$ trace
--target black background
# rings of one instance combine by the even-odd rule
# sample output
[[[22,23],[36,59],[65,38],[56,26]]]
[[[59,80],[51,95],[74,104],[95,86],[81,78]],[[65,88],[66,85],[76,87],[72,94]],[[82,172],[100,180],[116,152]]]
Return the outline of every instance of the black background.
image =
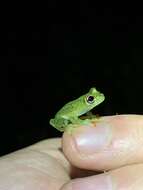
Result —
[[[142,114],[143,96],[143,27],[142,29],[143,19],[141,13],[140,6],[130,8],[122,5],[102,5],[93,4],[88,1],[82,1],[78,3],[64,2],[53,0],[39,7],[39,4],[33,6],[25,5],[26,9],[19,8],[18,13],[14,15],[14,10],[8,16],[9,23],[4,22],[9,26],[5,33],[5,37],[1,36],[1,56],[0,73],[1,79],[0,118],[0,155],[8,153],[47,138],[61,136],[61,133],[49,125],[49,119],[67,102],[87,92],[90,88],[94,86],[106,95],[106,101],[94,110],[101,115],[128,114]]]

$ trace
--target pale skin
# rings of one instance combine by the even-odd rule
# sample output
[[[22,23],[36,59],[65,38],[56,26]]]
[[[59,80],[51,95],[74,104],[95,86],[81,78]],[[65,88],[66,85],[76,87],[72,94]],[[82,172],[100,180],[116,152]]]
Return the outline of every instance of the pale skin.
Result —
[[[143,116],[139,115],[117,115],[115,116],[101,117],[95,126],[91,125],[81,126],[74,130],[74,133],[71,135],[65,132],[63,135],[62,139],[49,139],[38,143],[34,145],[8,155],[1,157],[0,162],[0,189],[5,190],[78,190],[100,190],[108,189],[115,190],[141,190],[143,186]],[[96,173],[97,170],[106,171],[101,174]],[[77,168],[75,167],[82,168],[82,170]],[[89,177],[82,177],[87,176]]]

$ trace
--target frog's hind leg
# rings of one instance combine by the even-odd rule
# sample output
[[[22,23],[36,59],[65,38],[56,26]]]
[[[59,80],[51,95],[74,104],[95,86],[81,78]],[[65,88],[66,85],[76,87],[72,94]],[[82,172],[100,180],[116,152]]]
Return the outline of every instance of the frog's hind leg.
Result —
[[[65,119],[63,119],[59,118],[58,120],[57,118],[55,122],[54,120],[54,127],[58,130],[62,132],[65,131],[65,130],[69,123],[69,120]]]

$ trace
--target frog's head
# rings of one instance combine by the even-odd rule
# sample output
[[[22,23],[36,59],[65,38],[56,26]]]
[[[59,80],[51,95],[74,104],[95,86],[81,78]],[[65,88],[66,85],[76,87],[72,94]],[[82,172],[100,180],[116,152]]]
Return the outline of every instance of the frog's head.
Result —
[[[94,88],[91,88],[87,94],[86,93],[85,100],[87,105],[89,109],[89,110],[93,108],[99,104],[104,101],[105,97],[104,94],[103,94],[96,90],[98,89]]]

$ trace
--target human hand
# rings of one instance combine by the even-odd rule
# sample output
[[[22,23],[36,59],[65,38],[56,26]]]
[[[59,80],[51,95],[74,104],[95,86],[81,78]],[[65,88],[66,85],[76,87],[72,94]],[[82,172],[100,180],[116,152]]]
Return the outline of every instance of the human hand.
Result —
[[[61,150],[61,139],[49,139],[8,155],[1,157],[0,162],[0,189],[5,190],[80,190],[97,190],[111,189],[122,190],[138,190],[143,189],[143,163],[142,165],[143,157],[143,116],[133,115],[119,115],[113,116],[103,117],[97,122],[96,127],[90,126],[82,126],[78,128],[70,136],[68,133],[64,133],[62,140],[62,145],[63,153]],[[105,171],[103,174],[96,174],[96,170]]]
[[[49,139],[35,144],[26,148],[7,155],[0,158],[0,190],[59,190],[62,185],[67,182],[70,178],[68,174],[69,163],[65,158],[61,150],[61,140],[60,138],[56,138],[54,139]]]
[[[77,169],[68,162],[63,153],[61,147],[61,138],[54,138],[40,142],[28,147],[15,152],[4,156],[0,158],[0,190],[60,190],[63,185],[69,181],[72,176],[75,177],[82,176],[86,175],[90,173],[89,171],[84,171],[84,173],[81,169]]]
[[[103,174],[93,175],[89,177],[74,179],[65,185],[62,190],[114,190],[143,190],[143,125],[143,116],[135,115],[117,115],[113,116],[102,117],[97,123],[96,127],[91,126],[81,127],[77,128],[75,132],[72,136],[65,133],[63,137],[63,151],[66,156],[70,162],[73,165],[86,170],[90,170],[95,171],[100,170],[105,171]]]

